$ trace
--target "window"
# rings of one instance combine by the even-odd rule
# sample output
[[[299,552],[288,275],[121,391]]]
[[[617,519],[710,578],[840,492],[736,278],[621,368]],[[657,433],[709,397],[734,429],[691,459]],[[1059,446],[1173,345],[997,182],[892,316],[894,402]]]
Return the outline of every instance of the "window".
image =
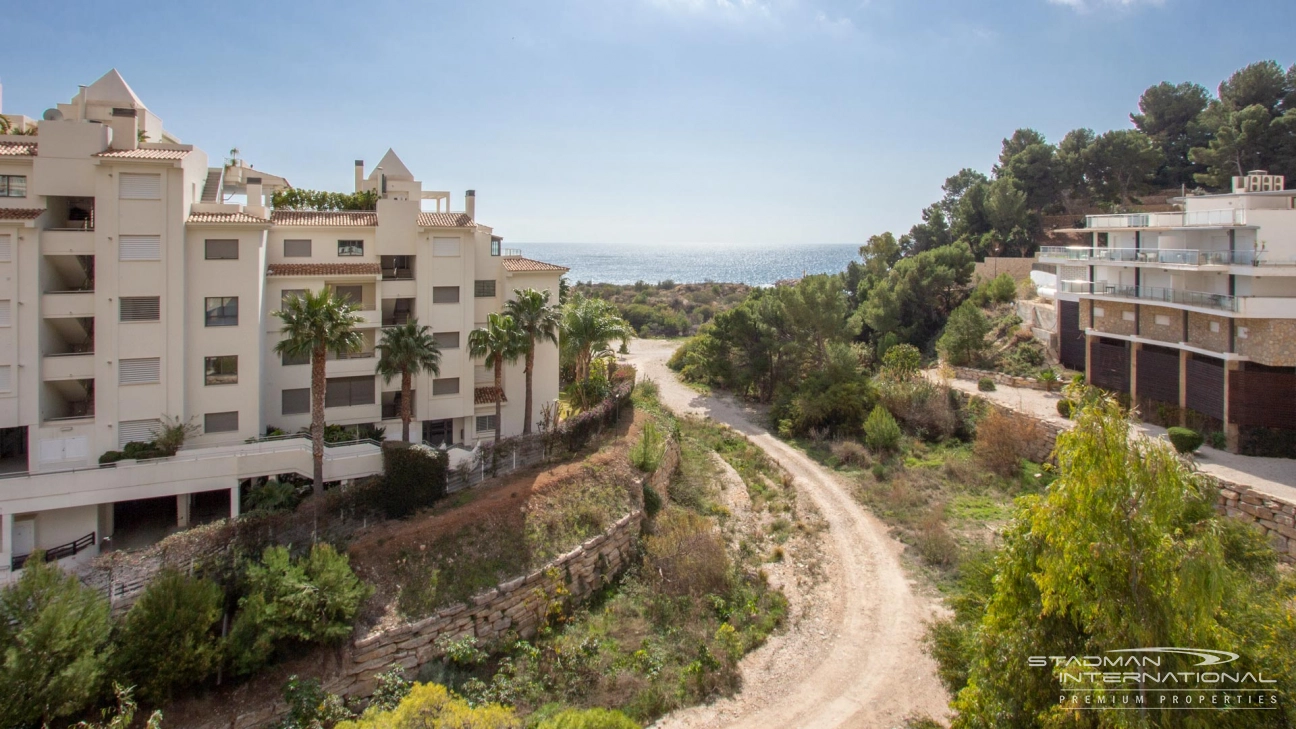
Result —
[[[493,368],[484,364],[474,364],[474,381],[477,383],[484,383],[489,382],[493,383]]]
[[[160,382],[160,357],[146,358],[124,359],[119,360],[119,385],[154,384]]]
[[[325,408],[371,405],[375,403],[375,376],[350,377],[328,378],[325,396]]]
[[[229,412],[207,413],[204,417],[204,432],[207,434],[227,432],[236,432],[239,428],[238,410]]]
[[[433,335],[435,341],[440,349],[458,349],[460,346],[460,332],[438,332]]]
[[[238,357],[234,355],[205,357],[205,385],[215,385],[238,384]]]
[[[476,298],[488,298],[496,296],[496,280],[475,280],[474,293]]]
[[[121,199],[149,200],[157,200],[161,198],[161,174],[150,174],[120,173],[119,178],[119,195]]]
[[[12,300],[0,300],[0,327],[8,327],[12,326]]]
[[[160,317],[160,297],[121,297],[119,301],[120,315],[118,319],[122,322],[158,321]]]
[[[501,245],[502,241],[500,239],[492,237],[491,243],[490,254],[492,256],[499,256],[501,251]]]
[[[495,415],[480,415],[476,416],[476,432],[479,433],[496,431],[496,424]]]
[[[460,392],[459,378],[441,378],[433,380],[433,396],[456,395]]]
[[[0,235],[0,262],[12,262],[12,236],[5,234],[7,235]]]
[[[363,301],[363,286],[355,285],[357,286],[332,286],[332,288],[335,298],[346,302],[355,307],[360,307]]]
[[[283,254],[285,258],[301,257],[308,258],[311,256],[312,240],[295,239],[293,240],[285,240],[283,246]]]
[[[124,235],[119,237],[119,261],[153,261],[160,260],[160,235]]]
[[[0,367],[0,392],[8,392],[12,391],[12,365],[4,365]]]
[[[383,280],[414,279],[414,256],[402,255],[385,255],[380,257]]]
[[[161,426],[161,421],[157,419],[122,421],[118,423],[118,432],[119,448],[124,448],[128,443],[133,442],[147,443],[155,438]]]
[[[307,289],[284,289],[281,293],[281,307],[287,304],[290,299],[295,297],[304,298],[307,293]]]
[[[206,322],[206,327],[234,326],[238,325],[238,297],[209,297],[205,298]]]
[[[281,392],[281,415],[287,415],[301,414],[310,412],[310,388],[300,388],[296,389],[286,389]]]
[[[310,364],[311,358],[310,354],[305,354],[298,356],[291,356],[285,353],[281,355],[281,362],[282,366],[293,366]]]
[[[338,240],[337,256],[342,257],[355,257],[364,255],[364,240]]]
[[[209,239],[205,241],[205,260],[234,260],[239,258],[238,240],[217,240]]]
[[[456,286],[433,286],[433,304],[456,304],[460,302],[460,289]]]
[[[435,237],[433,240],[433,257],[456,257],[460,256],[460,247],[461,245],[459,237]]]
[[[0,197],[26,197],[26,176],[22,175],[0,175]]]

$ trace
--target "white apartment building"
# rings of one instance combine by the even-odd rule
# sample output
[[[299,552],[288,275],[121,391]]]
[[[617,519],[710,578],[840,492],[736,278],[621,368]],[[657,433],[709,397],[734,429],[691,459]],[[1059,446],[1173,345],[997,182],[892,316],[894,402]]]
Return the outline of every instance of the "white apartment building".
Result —
[[[171,136],[114,69],[37,120],[10,114],[11,132],[0,138],[0,579],[35,549],[94,555],[102,540],[160,518],[183,527],[202,515],[238,514],[240,482],[254,477],[289,472],[311,474],[309,446],[301,439],[250,442],[275,427],[292,434],[309,424],[309,365],[274,355],[280,322],[272,314],[291,293],[329,287],[359,305],[363,351],[327,362],[327,423],[347,426],[382,425],[388,438],[400,438],[399,383],[375,377],[375,349],[383,327],[413,318],[431,327],[442,350],[440,374],[415,379],[411,440],[465,445],[522,431],[524,384],[521,362],[506,368],[502,422],[494,423],[493,373],[467,356],[467,335],[521,288],[549,289],[556,304],[562,267],[523,258],[475,219],[475,192],[466,192],[463,212],[450,212],[450,192],[427,191],[390,149],[366,176],[364,162],[355,161],[354,188],[379,192],[376,211],[322,212],[270,209],[271,195],[289,183],[241,162],[211,166],[206,153]],[[99,455],[150,438],[164,416],[194,423],[201,429],[174,458],[98,466]],[[326,479],[353,479],[382,470],[378,447],[359,443],[327,449]],[[534,410],[558,397],[558,349],[549,343],[536,352]]]
[[[1068,366],[1085,370],[1090,383],[1130,395],[1133,402],[1149,407],[1162,403],[1205,416],[1226,437],[1232,451],[1254,431],[1290,431],[1285,437],[1296,437],[1296,190],[1285,189],[1285,178],[1257,171],[1233,178],[1231,193],[1187,196],[1173,200],[1179,212],[1087,216],[1085,227],[1064,232],[1087,234],[1090,246],[1041,248],[1039,261],[1058,265],[1057,304],[1061,360]]]

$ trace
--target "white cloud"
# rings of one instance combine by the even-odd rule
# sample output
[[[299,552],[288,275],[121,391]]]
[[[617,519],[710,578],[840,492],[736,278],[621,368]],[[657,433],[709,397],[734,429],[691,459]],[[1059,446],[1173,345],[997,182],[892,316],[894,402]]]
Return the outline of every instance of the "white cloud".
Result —
[[[1067,7],[1081,13],[1086,13],[1105,9],[1128,10],[1142,6],[1162,7],[1166,0],[1046,0],[1051,4]]]

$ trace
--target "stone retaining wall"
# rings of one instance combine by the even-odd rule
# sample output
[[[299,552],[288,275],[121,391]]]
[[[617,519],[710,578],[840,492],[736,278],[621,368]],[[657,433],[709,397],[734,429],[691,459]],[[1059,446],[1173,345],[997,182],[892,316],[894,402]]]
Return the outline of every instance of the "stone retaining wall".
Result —
[[[982,378],[991,378],[996,384],[1044,391],[1050,391],[1047,386],[1034,377],[1017,377],[1000,372],[961,367],[954,367],[957,378],[969,380],[978,381]],[[1059,378],[1059,382],[1054,384],[1053,391],[1059,391],[1064,384]]]

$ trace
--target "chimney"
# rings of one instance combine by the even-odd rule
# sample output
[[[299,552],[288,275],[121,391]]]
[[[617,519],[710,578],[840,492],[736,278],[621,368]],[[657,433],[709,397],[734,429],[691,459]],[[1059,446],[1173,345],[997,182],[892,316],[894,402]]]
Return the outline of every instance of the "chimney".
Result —
[[[79,107],[79,120],[86,120],[86,95],[87,85],[79,85],[79,94],[78,94],[80,102]]]
[[[364,160],[355,160],[355,192],[360,192],[362,188],[364,173]]]
[[[246,181],[246,194],[247,200],[245,206],[245,212],[249,215],[257,217],[267,217],[264,202],[262,183],[262,177],[248,177]]]
[[[465,212],[469,218],[475,220],[475,190],[467,190],[465,193]]]

